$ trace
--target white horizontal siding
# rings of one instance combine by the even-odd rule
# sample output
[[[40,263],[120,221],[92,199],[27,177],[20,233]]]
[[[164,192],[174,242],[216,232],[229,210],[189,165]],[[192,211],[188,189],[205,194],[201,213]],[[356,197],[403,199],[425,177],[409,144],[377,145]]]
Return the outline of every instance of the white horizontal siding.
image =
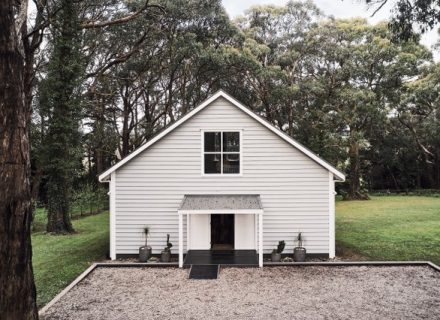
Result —
[[[151,235],[148,242],[153,248],[153,253],[159,253],[165,245],[166,233],[170,234],[174,253],[178,253],[178,223],[177,210],[185,194],[260,194],[264,210],[264,252],[269,253],[281,239],[286,241],[286,250],[291,252],[294,245],[294,238],[300,230],[303,234],[305,246],[309,253],[328,253],[329,247],[329,194],[328,171],[322,167],[224,99],[220,98],[125,165],[117,170],[116,189],[116,254],[133,254],[138,252],[138,247],[144,243],[142,227],[148,224],[151,228]],[[242,130],[243,170],[242,176],[201,176],[201,130],[212,130]],[[184,223],[184,239],[186,243],[186,217]]]

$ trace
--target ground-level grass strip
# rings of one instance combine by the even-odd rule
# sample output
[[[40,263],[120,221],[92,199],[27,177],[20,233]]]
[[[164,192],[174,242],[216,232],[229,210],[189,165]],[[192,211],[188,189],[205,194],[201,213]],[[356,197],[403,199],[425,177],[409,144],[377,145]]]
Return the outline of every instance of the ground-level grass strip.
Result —
[[[56,236],[43,233],[35,233],[32,235],[33,257],[33,264],[35,279],[37,290],[37,303],[40,308],[47,303],[79,275],[90,266],[92,262],[105,258],[107,252],[109,247],[109,225],[108,221],[109,217],[107,212],[88,217],[72,222],[77,233],[70,235],[62,235]]]
[[[433,263],[429,261],[321,261],[319,262],[267,262],[263,265],[266,267],[278,267],[289,266],[293,267],[310,266],[326,266],[330,267],[357,266],[373,266],[377,267],[398,266],[427,266],[433,269],[438,272],[440,272],[440,267]]]
[[[440,265],[440,198],[415,196],[385,196],[383,197],[374,197],[369,201],[338,201],[336,211],[336,238],[338,246],[361,255],[370,260],[428,260]]]

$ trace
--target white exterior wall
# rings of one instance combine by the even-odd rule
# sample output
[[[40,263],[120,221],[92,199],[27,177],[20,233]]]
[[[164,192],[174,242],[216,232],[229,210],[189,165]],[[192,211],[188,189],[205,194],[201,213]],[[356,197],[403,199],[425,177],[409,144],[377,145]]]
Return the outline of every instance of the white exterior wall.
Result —
[[[211,225],[210,227],[211,219],[210,214],[197,214],[195,215],[190,215],[189,218],[190,223],[189,224],[189,241],[188,245],[185,249],[190,248],[188,249],[203,250],[209,250],[211,247],[210,243],[211,239]]]
[[[256,250],[257,248],[255,226],[256,228],[255,218],[256,220],[256,215],[244,214],[236,214],[234,220],[235,218],[234,233],[234,241],[235,249],[240,250],[249,250],[251,249]]]
[[[294,238],[298,232],[302,232],[308,253],[329,253],[330,219],[329,215],[331,201],[329,201],[330,187],[328,171],[272,132],[224,99],[220,98],[174,130],[116,171],[115,220],[116,254],[137,254],[139,248],[144,242],[142,227],[148,224],[151,228],[151,235],[148,242],[152,247],[154,253],[159,253],[165,245],[167,232],[170,234],[174,253],[178,253],[178,219],[177,210],[185,194],[260,194],[264,212],[264,253],[270,253],[280,240],[286,240],[286,251],[290,253],[294,246]],[[242,175],[209,176],[201,174],[202,159],[201,130],[242,130]],[[186,251],[186,215],[183,220],[185,233],[183,237]]]

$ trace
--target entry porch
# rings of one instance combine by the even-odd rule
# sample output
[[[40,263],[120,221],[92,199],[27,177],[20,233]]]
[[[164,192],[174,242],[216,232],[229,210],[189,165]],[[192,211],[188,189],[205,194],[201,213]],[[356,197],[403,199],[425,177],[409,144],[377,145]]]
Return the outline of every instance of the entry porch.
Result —
[[[179,267],[196,263],[201,264],[244,265],[254,265],[263,266],[263,210],[259,195],[185,195],[178,212],[179,252]],[[186,214],[186,249],[184,245],[184,218]],[[184,261],[184,249],[188,252]]]

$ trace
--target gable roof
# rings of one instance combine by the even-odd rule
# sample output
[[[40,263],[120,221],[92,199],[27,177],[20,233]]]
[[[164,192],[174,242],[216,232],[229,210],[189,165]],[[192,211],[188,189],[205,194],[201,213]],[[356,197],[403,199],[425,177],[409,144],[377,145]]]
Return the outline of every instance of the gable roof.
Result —
[[[333,174],[337,178],[342,181],[345,181],[345,175],[301,144],[280,130],[276,128],[266,120],[259,116],[223,91],[221,89],[202,103],[177,121],[133,152],[100,175],[99,176],[99,181],[102,182],[108,181],[110,174],[121,167],[172,131],[201,111],[215,100],[221,97],[225,99],[261,124],[297,149]]]

